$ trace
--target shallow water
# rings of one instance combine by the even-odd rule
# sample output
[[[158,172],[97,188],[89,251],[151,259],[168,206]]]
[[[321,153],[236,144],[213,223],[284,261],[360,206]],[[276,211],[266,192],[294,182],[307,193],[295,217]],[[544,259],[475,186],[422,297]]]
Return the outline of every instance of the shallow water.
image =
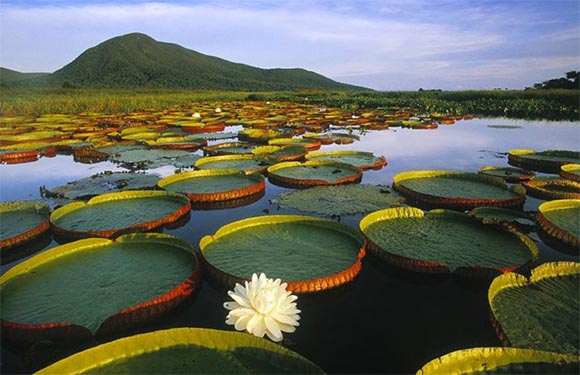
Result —
[[[487,296],[488,281],[471,281],[454,277],[436,277],[405,272],[383,264],[368,255],[363,261],[362,270],[353,282],[331,291],[300,296],[298,302],[301,313],[300,326],[295,333],[286,335],[282,344],[308,358],[330,373],[413,373],[431,359],[455,350],[474,347],[501,345],[490,323]],[[360,150],[386,156],[388,165],[380,171],[365,171],[362,183],[390,185],[396,173],[416,169],[449,169],[475,172],[482,166],[508,166],[507,153],[510,149],[523,148],[542,150],[555,149],[580,150],[580,123],[535,122],[501,119],[475,119],[442,126],[435,130],[416,130],[396,128],[383,131],[369,131],[352,144],[323,146],[321,151],[342,150]],[[40,185],[50,188],[106,170],[123,170],[108,162],[89,165],[74,163],[71,156],[57,156],[25,164],[0,166],[0,200],[6,201],[38,198]],[[169,315],[126,334],[180,326],[204,327],[229,330],[234,328],[225,324],[226,311],[222,303],[228,299],[227,292],[204,281],[195,296]],[[248,206],[224,210],[192,211],[190,221],[180,228],[163,231],[190,241],[195,247],[204,235],[212,234],[223,225],[243,218],[271,214],[292,214],[298,212],[279,208],[268,202],[279,193],[292,190],[267,183],[266,196]],[[43,343],[30,347],[2,344],[2,373],[31,372],[84,348],[114,338],[107,338],[66,346]],[[571,260],[578,261],[578,257],[565,255],[537,242],[540,249],[540,263],[557,260]],[[524,207],[525,211],[535,211],[542,201],[528,196]],[[339,218],[341,222],[356,228],[362,215]],[[164,177],[173,173],[173,166],[152,170]],[[13,263],[2,267],[3,271],[11,267]],[[497,125],[520,126],[516,127],[496,127]],[[58,245],[53,241],[49,247]]]

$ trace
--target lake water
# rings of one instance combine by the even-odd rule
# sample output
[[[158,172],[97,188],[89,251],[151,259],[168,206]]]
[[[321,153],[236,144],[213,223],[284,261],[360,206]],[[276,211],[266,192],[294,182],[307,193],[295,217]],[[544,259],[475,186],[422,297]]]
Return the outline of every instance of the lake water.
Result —
[[[327,292],[299,296],[298,302],[301,313],[300,326],[295,333],[286,335],[283,345],[310,359],[329,373],[414,373],[424,364],[434,358],[458,349],[501,345],[491,325],[487,296],[489,281],[471,281],[455,277],[436,277],[405,272],[383,264],[368,256],[363,260],[362,271],[351,283]],[[394,174],[415,169],[449,169],[474,172],[485,165],[508,166],[507,153],[510,149],[525,148],[538,150],[559,149],[580,151],[580,123],[512,120],[498,118],[460,121],[453,125],[441,125],[435,130],[416,130],[396,128],[382,131],[369,131],[353,144],[323,146],[321,150],[363,150],[387,157],[388,165],[380,171],[365,171],[362,183],[391,185]],[[71,156],[59,156],[25,164],[0,166],[0,201],[37,199],[40,185],[50,188],[106,170],[123,170],[108,162],[89,165],[74,163]],[[222,303],[229,299],[225,291],[204,281],[195,296],[170,314],[131,333],[184,326],[234,330],[224,322],[227,313]],[[226,210],[192,211],[191,220],[179,229],[163,231],[190,241],[196,247],[202,237],[233,221],[249,217],[271,214],[292,214],[297,212],[269,204],[279,193],[291,190],[267,183],[265,196],[251,205]],[[108,338],[71,345],[56,345],[47,342],[25,347],[3,342],[0,373],[32,372],[77,351],[113,338]],[[538,242],[540,253],[539,263],[557,260],[578,261],[578,257],[563,254]],[[542,201],[528,197],[524,207],[525,211],[535,211]],[[341,217],[341,222],[356,228],[362,216]],[[173,173],[173,166],[150,171],[165,176]],[[15,263],[2,266],[3,272]],[[46,249],[58,245],[53,241]],[[507,124],[511,127],[494,127]]]

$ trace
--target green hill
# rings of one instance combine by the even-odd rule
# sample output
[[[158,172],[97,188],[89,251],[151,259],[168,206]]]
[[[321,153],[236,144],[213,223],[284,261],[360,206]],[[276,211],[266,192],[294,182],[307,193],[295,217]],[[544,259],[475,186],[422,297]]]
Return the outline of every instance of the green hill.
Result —
[[[313,72],[302,69],[263,69],[232,62],[219,58],[202,54],[175,44],[159,42],[144,34],[133,33],[110,39],[85,51],[73,61],[49,76],[39,80],[39,84],[45,79],[50,86],[73,86],[87,88],[182,88],[193,89],[267,91],[305,89],[350,90],[369,90],[365,88],[340,83]]]
[[[26,82],[37,79],[41,77],[45,77],[49,75],[49,73],[23,73],[6,68],[0,67],[0,86],[11,86],[15,84]]]

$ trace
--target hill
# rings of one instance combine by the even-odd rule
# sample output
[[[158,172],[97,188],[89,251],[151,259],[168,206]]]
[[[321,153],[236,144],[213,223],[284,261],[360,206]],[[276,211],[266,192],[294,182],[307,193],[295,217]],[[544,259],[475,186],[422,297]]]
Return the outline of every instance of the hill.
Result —
[[[41,85],[58,86],[70,86],[86,88],[174,88],[253,91],[279,91],[301,89],[351,90],[369,90],[365,88],[340,83],[313,72],[302,69],[263,69],[229,61],[190,50],[176,44],[160,42],[142,33],[133,33],[110,39],[85,51],[72,62],[48,76],[39,78],[36,82]]]
[[[24,73],[5,68],[0,67],[0,86],[11,86],[17,83],[21,83],[47,76],[50,73]]]

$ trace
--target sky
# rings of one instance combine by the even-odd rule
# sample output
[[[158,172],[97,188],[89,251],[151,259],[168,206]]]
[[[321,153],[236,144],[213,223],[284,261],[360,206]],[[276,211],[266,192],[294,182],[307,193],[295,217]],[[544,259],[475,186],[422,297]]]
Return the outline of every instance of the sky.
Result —
[[[175,43],[202,53],[262,68],[302,68],[316,72],[338,81],[387,91],[429,89],[457,90],[506,88],[521,89],[546,80],[563,76],[567,71],[580,70],[580,0],[282,0],[249,0],[145,1],[135,0],[109,1],[34,0],[28,1],[0,0],[0,66],[23,72],[52,72],[71,62],[85,50],[113,37],[134,32],[144,33],[159,41]]]

